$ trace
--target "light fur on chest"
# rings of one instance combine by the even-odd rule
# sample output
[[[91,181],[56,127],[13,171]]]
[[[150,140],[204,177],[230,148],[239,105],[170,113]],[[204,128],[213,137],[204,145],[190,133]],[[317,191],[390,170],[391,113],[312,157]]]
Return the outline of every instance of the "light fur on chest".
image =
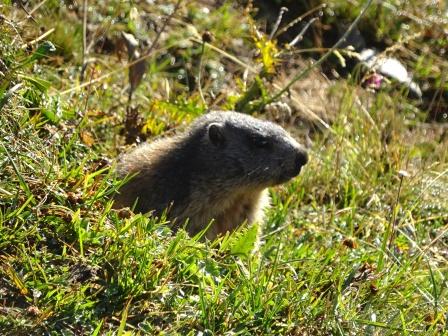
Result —
[[[213,203],[209,203],[205,202],[201,207],[201,211],[196,212],[195,216],[190,216],[189,221],[189,227],[193,232],[197,232],[206,227],[213,218],[213,222],[206,234],[206,238],[213,239],[218,235],[233,231],[243,223],[251,224],[256,222],[261,223],[264,218],[264,210],[268,207],[270,202],[268,191],[269,190],[265,189],[260,191],[255,191],[238,194],[231,198],[228,198],[224,201]]]

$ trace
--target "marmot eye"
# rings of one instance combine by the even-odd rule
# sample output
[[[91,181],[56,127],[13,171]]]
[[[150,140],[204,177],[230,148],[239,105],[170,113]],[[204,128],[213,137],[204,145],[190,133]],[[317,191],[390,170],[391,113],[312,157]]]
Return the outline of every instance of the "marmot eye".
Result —
[[[256,137],[252,138],[252,143],[255,147],[260,148],[268,148],[272,145],[271,141],[267,138],[263,137]]]

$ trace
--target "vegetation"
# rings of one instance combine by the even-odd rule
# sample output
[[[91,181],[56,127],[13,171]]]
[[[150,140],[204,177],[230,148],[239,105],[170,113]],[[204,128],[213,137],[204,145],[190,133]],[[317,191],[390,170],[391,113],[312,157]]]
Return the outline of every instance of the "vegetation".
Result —
[[[359,21],[359,30],[377,46],[383,44],[389,54],[401,59],[425,90],[426,103],[408,98],[404,89],[391,86],[373,92],[362,84],[359,66],[349,70],[346,77],[325,78],[316,67],[291,86],[278,105],[270,99],[312,62],[306,52],[314,42],[313,58],[327,51],[324,30],[336,29],[338,21],[351,23],[359,14],[364,2],[328,0],[302,42],[292,46],[269,36],[273,26],[262,25],[268,14],[256,12],[257,3],[185,1],[47,1],[2,1],[0,25],[0,335],[61,334],[123,335],[127,334],[234,335],[274,334],[297,335],[448,335],[448,165],[447,90],[447,8],[430,0],[373,2]],[[127,210],[113,210],[111,196],[122,183],[113,174],[114,158],[132,144],[176,131],[209,109],[237,109],[279,122],[309,145],[310,161],[298,178],[271,191],[273,205],[259,242],[254,239],[254,228],[244,229],[211,242],[188,236],[185,231],[172,232],[165,218],[146,217]],[[355,52],[342,48],[325,62],[325,68],[339,69]],[[303,18],[308,23],[315,12]]]

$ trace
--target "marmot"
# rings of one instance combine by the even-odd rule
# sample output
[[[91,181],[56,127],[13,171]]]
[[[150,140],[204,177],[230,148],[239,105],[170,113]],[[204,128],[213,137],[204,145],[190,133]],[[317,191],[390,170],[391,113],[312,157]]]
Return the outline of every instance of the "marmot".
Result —
[[[228,231],[232,231],[244,222],[250,223],[262,221],[264,216],[263,209],[269,205],[268,188],[285,182],[299,174],[301,167],[307,163],[308,157],[306,150],[299,144],[280,126],[268,121],[263,121],[242,113],[226,111],[214,111],[206,114],[195,120],[185,132],[171,137],[162,138],[139,146],[129,153],[122,156],[117,165],[118,176],[134,175],[128,183],[122,186],[115,198],[115,208],[135,206],[134,211],[145,213],[151,211],[158,216],[166,210],[168,219],[174,221],[176,226],[182,226],[188,218],[187,230],[191,234],[196,234],[214,220],[205,236],[210,239]]]

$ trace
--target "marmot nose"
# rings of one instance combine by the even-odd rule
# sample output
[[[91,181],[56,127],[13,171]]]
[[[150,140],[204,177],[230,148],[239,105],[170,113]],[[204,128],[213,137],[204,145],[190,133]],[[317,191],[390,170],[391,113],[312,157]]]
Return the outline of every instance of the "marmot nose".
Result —
[[[296,156],[296,165],[297,167],[301,167],[305,165],[308,161],[308,153],[303,149],[299,149],[299,150]]]

